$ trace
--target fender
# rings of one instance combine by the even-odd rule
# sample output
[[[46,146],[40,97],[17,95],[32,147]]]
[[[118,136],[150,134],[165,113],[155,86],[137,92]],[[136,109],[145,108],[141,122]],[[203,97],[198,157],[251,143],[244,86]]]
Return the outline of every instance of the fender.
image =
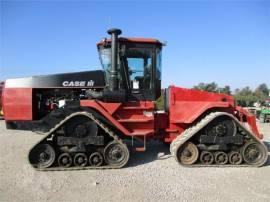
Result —
[[[225,111],[232,113],[234,112],[234,97],[224,94],[207,92],[198,90],[182,88],[176,87],[171,85],[168,89],[168,95],[167,100],[170,117],[170,123],[179,123],[190,124],[194,122],[197,118],[207,111],[216,108],[221,108]]]

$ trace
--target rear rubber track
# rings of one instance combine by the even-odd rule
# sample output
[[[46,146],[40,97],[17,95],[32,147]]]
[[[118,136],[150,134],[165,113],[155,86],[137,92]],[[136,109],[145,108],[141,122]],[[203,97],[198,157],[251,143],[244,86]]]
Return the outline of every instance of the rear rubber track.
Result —
[[[266,147],[256,136],[252,134],[252,132],[245,127],[237,118],[230,114],[225,112],[212,112],[206,116],[196,124],[192,126],[187,129],[181,134],[176,137],[172,142],[170,146],[170,151],[172,155],[179,164],[186,167],[258,167],[263,166],[266,162],[268,158],[268,151]],[[227,164],[223,165],[217,164],[212,164],[208,165],[197,163],[189,165],[183,164],[178,160],[177,153],[178,149],[180,149],[184,144],[185,143],[193,137],[202,129],[208,124],[212,121],[219,116],[227,116],[234,120],[237,125],[237,127],[239,127],[250,137],[256,142],[262,145],[264,149],[264,161],[257,165],[243,164],[237,165]]]

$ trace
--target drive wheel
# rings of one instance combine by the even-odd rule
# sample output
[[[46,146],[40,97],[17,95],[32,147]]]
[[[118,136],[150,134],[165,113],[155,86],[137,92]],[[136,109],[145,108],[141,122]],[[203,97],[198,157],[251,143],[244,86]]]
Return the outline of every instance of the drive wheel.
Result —
[[[235,123],[234,120],[231,119],[227,117],[222,116],[217,118],[211,122],[210,122],[206,128],[206,134],[209,136],[217,136],[221,137],[228,136],[235,136],[237,131],[237,128]]]
[[[240,153],[236,151],[233,151],[229,153],[229,163],[235,165],[239,165],[241,164],[243,159],[241,154]]]
[[[95,152],[91,154],[89,158],[89,164],[92,166],[98,167],[102,165],[103,163],[103,157],[99,152]]]
[[[220,165],[223,165],[228,163],[228,155],[224,152],[217,152],[214,154],[215,158],[215,162]]]
[[[199,156],[199,152],[197,146],[194,144],[190,142],[188,142],[182,146],[178,151],[177,154],[177,158],[179,162],[185,165],[189,165],[194,164],[197,160]]]
[[[200,156],[200,160],[203,164],[208,165],[212,164],[214,161],[214,156],[211,152],[205,151],[203,151]]]
[[[54,162],[55,158],[55,152],[52,146],[48,144],[42,144],[38,145],[30,151],[29,158],[30,163],[35,167],[40,168],[47,168],[51,166]]]
[[[65,153],[61,154],[58,158],[58,162],[59,166],[64,167],[70,167],[72,164],[72,158],[68,153]]]
[[[82,167],[86,166],[88,161],[87,156],[83,153],[77,153],[74,158],[74,165],[77,166]]]
[[[129,158],[129,151],[126,145],[122,144],[112,141],[106,146],[104,150],[104,154],[105,162],[109,165],[113,166],[122,167],[128,162]]]
[[[267,159],[267,153],[265,150],[264,146],[259,143],[253,142],[249,142],[251,143],[246,144],[243,149],[242,152],[243,158],[245,162],[251,165],[256,165],[260,166],[264,164]]]

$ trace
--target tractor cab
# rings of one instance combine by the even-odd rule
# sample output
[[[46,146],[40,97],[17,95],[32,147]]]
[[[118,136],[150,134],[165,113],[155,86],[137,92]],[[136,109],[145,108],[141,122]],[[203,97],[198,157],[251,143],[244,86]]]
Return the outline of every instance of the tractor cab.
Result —
[[[112,39],[105,39],[97,44],[100,60],[104,70],[107,87],[109,87],[113,92],[118,91],[124,91],[126,96],[127,100],[144,100],[155,101],[160,96],[161,90],[161,63],[162,43],[155,39],[131,38],[120,38],[116,37],[122,32],[117,29],[112,29],[107,32],[112,35]]]

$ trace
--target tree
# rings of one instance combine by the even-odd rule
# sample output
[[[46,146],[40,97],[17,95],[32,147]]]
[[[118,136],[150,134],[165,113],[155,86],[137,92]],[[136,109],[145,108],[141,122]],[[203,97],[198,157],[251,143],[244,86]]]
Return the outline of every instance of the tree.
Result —
[[[269,90],[266,84],[264,83],[262,84],[260,84],[257,88],[256,87],[255,94],[258,98],[261,103],[264,103],[265,99],[269,96]]]
[[[220,87],[218,91],[220,92],[218,93],[222,93],[226,94],[231,95],[231,91],[230,86],[226,85],[225,87],[221,88]]]
[[[195,89],[204,91],[213,92],[217,92],[218,90],[218,85],[214,82],[210,82],[212,83],[200,83],[192,88]]]
[[[215,82],[210,82],[212,83],[199,83],[199,84],[194,86],[193,89],[201,90],[204,91],[213,92],[222,93],[230,95],[231,94],[231,90],[229,85],[227,85],[223,87],[219,87]]]
[[[256,89],[255,92],[258,91],[262,92],[265,96],[269,96],[269,90],[267,86],[267,84],[263,83],[264,84],[260,84]]]
[[[250,88],[250,87],[247,86],[245,87],[244,88],[240,90],[241,89],[237,89],[235,90],[235,94],[234,96],[237,102],[237,105],[239,105],[243,107],[252,107],[254,103],[258,101],[258,97],[255,94]]]

